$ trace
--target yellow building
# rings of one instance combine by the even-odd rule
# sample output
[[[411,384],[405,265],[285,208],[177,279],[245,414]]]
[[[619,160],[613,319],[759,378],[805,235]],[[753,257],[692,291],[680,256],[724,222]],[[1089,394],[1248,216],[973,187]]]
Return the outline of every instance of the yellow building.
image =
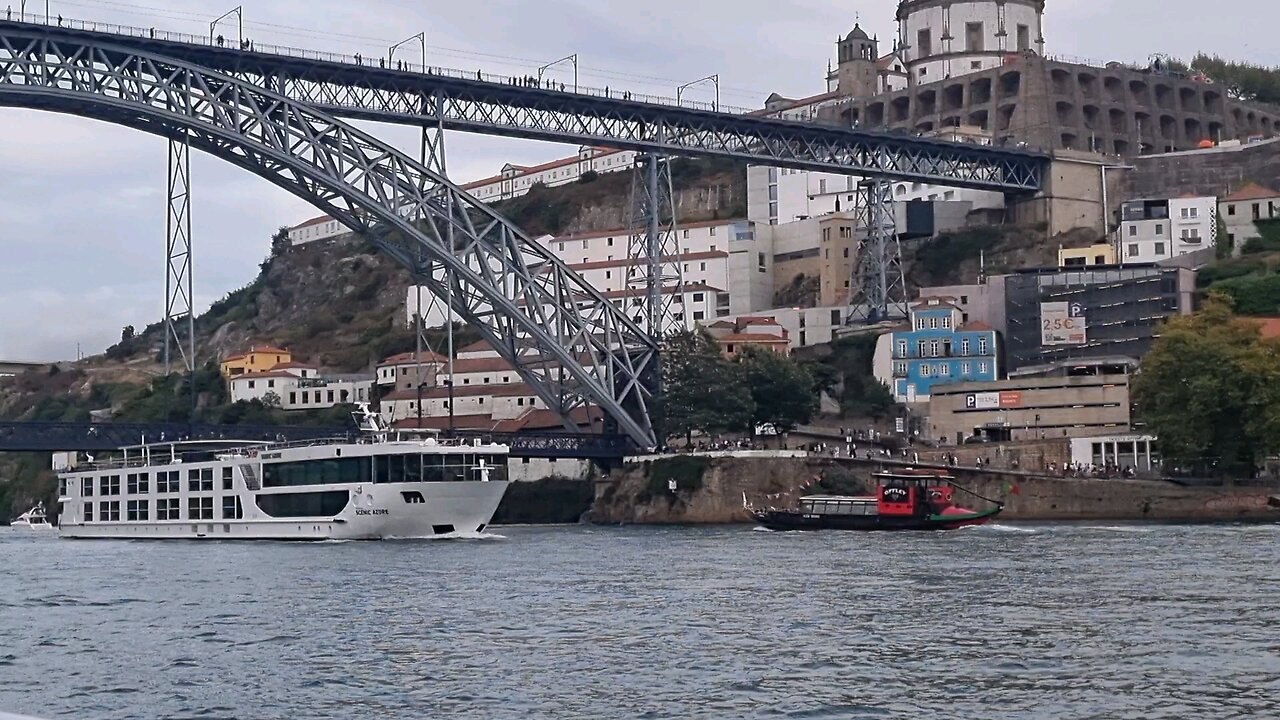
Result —
[[[1060,248],[1058,253],[1059,266],[1063,268],[1100,265],[1113,265],[1117,264],[1115,249],[1109,244],[1104,242],[1089,247],[1079,248]]]
[[[265,372],[280,364],[293,362],[293,356],[289,351],[271,346],[251,347],[249,351],[228,356],[222,361],[220,367],[223,377],[233,377],[248,373]]]

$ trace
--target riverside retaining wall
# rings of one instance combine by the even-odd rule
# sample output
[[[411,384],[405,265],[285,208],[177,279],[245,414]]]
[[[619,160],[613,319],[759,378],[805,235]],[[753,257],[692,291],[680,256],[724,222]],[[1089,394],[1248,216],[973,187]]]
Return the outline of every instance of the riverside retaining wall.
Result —
[[[823,477],[839,480],[844,486],[859,485],[864,492],[871,488],[870,474],[890,463],[764,451],[679,457],[675,491],[670,490],[673,458],[632,459],[621,470],[597,482],[594,502],[584,519],[602,524],[733,524],[753,521],[743,501],[756,508],[791,507]],[[1004,520],[1082,520],[1210,522],[1280,520],[1280,511],[1268,504],[1268,498],[1277,494],[1276,487],[1185,487],[1162,481],[1074,479],[952,467],[957,482],[980,495],[1005,502]]]

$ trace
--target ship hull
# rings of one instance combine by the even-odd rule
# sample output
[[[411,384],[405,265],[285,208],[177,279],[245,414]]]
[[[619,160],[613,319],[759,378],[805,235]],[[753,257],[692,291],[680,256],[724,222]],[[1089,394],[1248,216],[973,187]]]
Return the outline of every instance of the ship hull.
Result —
[[[873,515],[817,515],[783,511],[758,512],[754,514],[757,521],[766,528],[778,531],[805,531],[828,530],[863,531],[937,531],[958,529],[963,527],[984,524],[1001,512],[1000,508],[989,511],[950,515],[899,516]]]
[[[246,518],[235,520],[201,520],[64,523],[58,527],[60,537],[87,539],[203,539],[226,540],[378,540],[457,536],[483,532],[492,518],[508,486],[506,481],[480,482],[405,483],[353,486],[325,486],[317,489],[323,491],[341,491],[350,494],[346,506],[332,516],[274,518],[251,510]],[[251,493],[245,493],[246,505],[253,502]]]

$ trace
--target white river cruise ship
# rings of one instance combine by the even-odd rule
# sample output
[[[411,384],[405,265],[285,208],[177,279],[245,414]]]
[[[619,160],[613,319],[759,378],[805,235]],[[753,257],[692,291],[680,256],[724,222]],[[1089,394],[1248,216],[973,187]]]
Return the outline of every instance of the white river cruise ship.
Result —
[[[92,458],[59,471],[59,534],[70,538],[273,539],[301,540],[418,538],[484,532],[507,489],[507,446],[474,440],[465,442],[386,430],[366,408],[361,415],[362,437],[278,444],[231,442],[160,442],[124,449],[113,459]]]

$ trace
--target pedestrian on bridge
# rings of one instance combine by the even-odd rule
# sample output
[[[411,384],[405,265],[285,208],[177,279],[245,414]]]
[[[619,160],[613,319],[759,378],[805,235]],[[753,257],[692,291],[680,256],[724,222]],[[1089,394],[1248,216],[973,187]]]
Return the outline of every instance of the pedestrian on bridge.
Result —
[[[224,36],[220,34],[216,37],[216,40],[217,44],[220,48],[224,46]]]

